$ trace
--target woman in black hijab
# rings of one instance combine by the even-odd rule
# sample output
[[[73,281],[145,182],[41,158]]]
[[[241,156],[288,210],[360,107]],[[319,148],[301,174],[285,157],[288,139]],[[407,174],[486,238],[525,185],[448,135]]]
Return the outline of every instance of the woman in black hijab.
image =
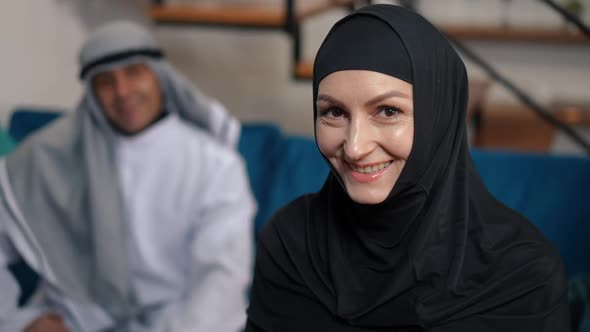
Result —
[[[260,234],[247,331],[281,332],[298,331],[416,331],[447,332],[526,331],[545,332],[569,331],[569,316],[563,268],[558,252],[525,218],[496,201],[487,191],[471,161],[467,145],[465,122],[468,93],[468,81],[464,65],[447,40],[423,17],[402,8],[389,5],[374,5],[360,9],[336,23],[324,41],[316,57],[313,86],[316,139],[320,151],[333,169],[320,193],[301,197],[278,212]]]

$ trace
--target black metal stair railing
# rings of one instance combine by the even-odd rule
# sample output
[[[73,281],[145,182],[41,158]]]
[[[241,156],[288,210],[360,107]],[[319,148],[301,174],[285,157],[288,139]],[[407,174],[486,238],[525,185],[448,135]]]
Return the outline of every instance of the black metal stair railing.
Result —
[[[558,13],[566,20],[571,23],[572,23],[590,39],[590,29],[580,18],[564,8],[564,7],[558,4],[552,0],[538,0],[545,4]]]
[[[284,28],[290,38],[292,42],[292,66],[298,63],[301,59],[302,52],[301,49],[301,33],[300,25],[296,17],[294,0],[285,0],[285,8],[286,12],[285,15],[286,19],[285,28]]]
[[[519,88],[506,77],[501,74],[496,69],[468,47],[457,39],[447,36],[447,37],[463,55],[487,73],[493,79],[513,94],[516,98],[535,112],[540,117],[545,121],[561,130],[566,135],[585,150],[586,154],[590,154],[590,144],[578,133],[573,128],[554,116],[544,107],[538,103],[529,95]],[[575,24],[584,34],[590,38],[590,29],[577,17],[558,4],[551,0],[538,0],[549,6],[560,14],[568,21]],[[417,11],[414,0],[401,0],[400,4],[405,7]]]
[[[590,144],[579,134],[568,125],[557,118],[522,90],[512,83],[509,79],[502,75],[494,68],[461,42],[451,37],[450,39],[458,50],[466,57],[482,69],[494,80],[503,86],[545,121],[561,130],[575,142],[581,146],[590,155]]]

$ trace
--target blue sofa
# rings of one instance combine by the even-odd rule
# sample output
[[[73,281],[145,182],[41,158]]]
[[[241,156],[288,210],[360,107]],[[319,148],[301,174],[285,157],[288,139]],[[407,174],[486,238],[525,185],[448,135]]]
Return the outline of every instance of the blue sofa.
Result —
[[[580,276],[590,273],[590,157],[561,156],[495,151],[471,151],[472,157],[484,181],[493,195],[498,199],[530,219],[558,248],[562,256],[568,276],[572,278],[576,277],[573,298],[581,299],[580,309],[573,310],[577,326],[585,314],[586,331],[590,331],[590,293],[587,281],[580,283]],[[285,134],[275,125],[270,123],[244,124],[239,145],[239,150],[246,162],[252,188],[259,207],[255,222],[255,232],[267,221],[276,210],[301,194],[318,191],[330,170],[319,153],[312,138]],[[59,116],[59,112],[41,112],[34,110],[21,109],[14,112],[10,120],[9,133],[18,143],[29,134]],[[575,310],[582,311],[576,315]]]

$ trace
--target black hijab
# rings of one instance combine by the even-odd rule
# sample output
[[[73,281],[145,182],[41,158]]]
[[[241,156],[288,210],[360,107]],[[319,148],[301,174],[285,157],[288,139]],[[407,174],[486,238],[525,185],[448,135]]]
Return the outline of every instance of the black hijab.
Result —
[[[351,200],[334,169],[319,193],[300,198],[278,212],[260,234],[256,269],[249,312],[249,331],[569,331],[568,311],[563,268],[557,251],[529,222],[494,199],[487,191],[473,165],[468,151],[465,122],[468,93],[468,82],[464,64],[443,35],[421,16],[399,7],[388,5],[374,5],[362,8],[336,23],[324,41],[316,57],[313,86],[314,106],[320,81],[329,74],[342,70],[370,70],[397,77],[413,84],[414,108],[414,137],[412,150],[398,181],[385,201],[375,205],[361,205]]]

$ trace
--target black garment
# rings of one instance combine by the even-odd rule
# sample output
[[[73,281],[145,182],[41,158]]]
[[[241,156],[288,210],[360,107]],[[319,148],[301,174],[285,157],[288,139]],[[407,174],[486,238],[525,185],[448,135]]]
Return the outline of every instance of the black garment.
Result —
[[[444,37],[428,22],[418,15],[399,7],[388,5],[375,5],[362,8],[338,22],[329,33],[318,53],[314,69],[314,102],[320,80],[336,70],[367,69],[412,81],[414,100],[414,138],[412,150],[400,177],[386,200],[377,205],[361,205],[351,200],[334,169],[319,193],[301,197],[278,212],[260,233],[247,331],[283,332],[296,331],[421,331],[439,332],[536,331],[542,332],[569,331],[569,316],[564,272],[558,252],[525,218],[501,204],[489,194],[473,165],[467,147],[465,123],[468,83],[464,64]],[[410,62],[399,56],[393,62],[389,55],[404,51]],[[385,23],[390,29],[376,28],[375,22]],[[379,38],[363,38],[376,33]],[[390,45],[403,45],[404,49],[395,48]],[[394,68],[406,64],[412,68]],[[355,52],[361,56],[347,56]]]

